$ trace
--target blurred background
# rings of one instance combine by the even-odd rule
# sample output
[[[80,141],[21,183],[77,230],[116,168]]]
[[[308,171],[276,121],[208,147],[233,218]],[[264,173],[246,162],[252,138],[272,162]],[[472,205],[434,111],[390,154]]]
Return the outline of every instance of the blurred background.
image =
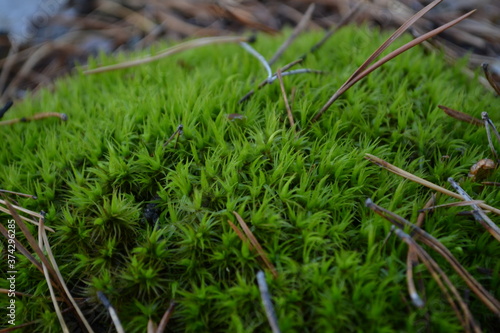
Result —
[[[286,1],[195,0],[0,0],[0,106],[11,100],[21,99],[26,93],[51,84],[56,77],[70,73],[76,63],[84,64],[87,58],[100,52],[110,53],[118,51],[143,49],[162,39],[177,40],[207,36],[249,34],[257,31],[268,34],[279,34],[282,28],[296,26],[311,3],[316,4],[308,29],[326,30],[336,25],[348,16],[350,24],[367,24],[385,29],[393,30],[431,1],[419,0],[292,0]],[[500,0],[445,0],[415,24],[410,31],[416,37],[473,9],[478,9],[473,16],[425,45],[429,48],[442,50],[450,62],[468,54],[470,68],[475,69],[483,63],[489,63],[494,71],[498,68],[500,51]],[[351,18],[349,14],[359,3],[361,8]]]

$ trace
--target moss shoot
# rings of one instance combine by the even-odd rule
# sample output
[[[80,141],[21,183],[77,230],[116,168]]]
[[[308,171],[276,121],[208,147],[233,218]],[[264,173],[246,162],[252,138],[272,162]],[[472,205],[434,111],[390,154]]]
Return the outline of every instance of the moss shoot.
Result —
[[[302,66],[328,72],[283,77],[289,99],[294,89],[292,108],[299,134],[290,128],[278,81],[258,91],[246,104],[237,102],[267,75],[256,59],[237,45],[215,45],[188,51],[157,62],[133,68],[89,76],[77,73],[15,106],[5,118],[27,117],[42,111],[65,112],[70,119],[65,123],[53,118],[1,128],[1,188],[36,195],[38,200],[18,198],[20,206],[36,211],[47,211],[46,224],[56,230],[48,236],[61,271],[75,298],[86,299],[81,306],[96,329],[107,329],[113,324],[95,294],[101,290],[113,304],[127,332],[145,332],[149,318],[158,323],[173,298],[178,304],[167,327],[172,331],[201,332],[270,332],[256,281],[256,273],[264,267],[257,256],[230,227],[227,220],[235,223],[234,210],[245,220],[279,272],[276,280],[266,271],[267,281],[282,332],[369,332],[418,331],[457,332],[463,329],[440,289],[422,264],[416,267],[416,276],[424,285],[425,308],[415,308],[409,300],[405,275],[407,246],[394,236],[383,243],[391,225],[363,206],[366,198],[414,222],[432,191],[396,176],[363,159],[367,152],[447,188],[446,178],[453,176],[475,198],[498,206],[500,191],[479,186],[467,178],[468,169],[479,160],[490,156],[485,130],[450,118],[436,106],[440,104],[480,117],[481,111],[493,111],[499,100],[461,71],[464,63],[449,67],[441,54],[425,52],[420,46],[389,62],[348,91],[311,127],[309,121],[340,85],[388,36],[368,28],[348,27],[338,32],[317,53],[309,55]],[[465,207],[444,208],[427,217],[423,228],[446,245],[465,268],[496,297],[500,297],[500,245],[471,218],[455,215]],[[24,257],[18,256],[17,291],[33,295],[17,297],[17,324],[38,320],[28,331],[57,333],[60,329],[43,275]],[[303,35],[290,47],[276,66],[283,66],[304,53],[323,36],[319,32]],[[472,295],[468,302],[474,316],[485,331],[493,331],[499,321]],[[259,36],[253,47],[268,59],[286,37]],[[467,287],[443,259],[428,249],[463,294]],[[90,68],[126,60],[122,57],[101,57],[90,64]],[[181,123],[183,135],[163,146]],[[2,267],[0,288],[6,288],[6,267]],[[0,297],[0,308],[6,309],[8,298]],[[453,201],[440,195],[438,205]],[[500,120],[497,114],[490,112],[493,122]],[[499,179],[496,171],[488,180]]]

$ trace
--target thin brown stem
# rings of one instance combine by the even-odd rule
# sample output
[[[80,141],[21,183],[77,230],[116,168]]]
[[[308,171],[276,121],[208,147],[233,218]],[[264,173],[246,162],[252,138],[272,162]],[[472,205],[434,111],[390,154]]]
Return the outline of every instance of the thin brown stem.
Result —
[[[332,96],[327,102],[313,118],[311,122],[313,123],[319,120],[322,115],[341,95],[355,84],[381,66],[401,54],[413,47],[457,24],[471,15],[476,11],[473,10],[448,23],[421,36],[404,45],[396,50],[390,53],[378,61],[368,68],[361,72],[359,70],[355,71],[360,73],[355,76],[351,76]]]
[[[307,26],[309,22],[315,7],[315,3],[311,3],[302,18],[297,25],[291,34],[283,44],[279,48],[268,62],[269,65],[271,66],[275,63],[298,36]]]
[[[473,277],[458,261],[445,246],[432,236],[420,228],[400,216],[377,205],[370,199],[366,199],[366,206],[393,224],[400,229],[403,229],[405,226],[410,228],[416,239],[435,250],[437,252],[446,260],[465,282],[469,287],[478,297],[495,315],[500,316],[500,302]]]
[[[365,158],[383,168],[397,175],[405,178],[439,192],[452,197],[460,200],[464,200],[463,197],[456,193],[446,189],[433,183],[423,179],[410,173],[391,164],[382,159],[370,154],[365,154]],[[485,210],[493,212],[496,214],[500,215],[500,210],[494,207],[488,205],[484,203],[477,205]]]
[[[281,69],[277,69],[277,75],[279,82],[282,94],[287,112],[288,117],[290,124],[290,125],[296,134],[295,124],[291,108],[289,104],[284,84],[283,79],[281,73]]]

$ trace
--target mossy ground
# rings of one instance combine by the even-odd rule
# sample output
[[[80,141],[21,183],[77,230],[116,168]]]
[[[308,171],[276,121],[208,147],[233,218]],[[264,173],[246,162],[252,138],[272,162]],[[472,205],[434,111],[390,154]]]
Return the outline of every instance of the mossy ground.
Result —
[[[237,101],[266,76],[259,62],[237,45],[215,45],[191,51],[140,67],[92,76],[77,75],[57,82],[54,91],[44,91],[16,106],[9,117],[20,117],[43,111],[65,112],[69,117],[67,124],[53,119],[0,128],[3,145],[1,188],[38,195],[38,200],[19,199],[22,207],[49,212],[45,223],[57,230],[49,237],[62,273],[76,297],[91,297],[85,313],[102,325],[112,325],[94,295],[97,290],[104,291],[117,311],[128,332],[144,332],[149,317],[158,322],[173,297],[179,303],[168,326],[172,331],[249,332],[271,331],[262,308],[255,276],[262,264],[227,224],[236,210],[247,222],[280,273],[277,280],[266,274],[282,332],[364,332],[421,331],[452,332],[461,330],[458,320],[429,274],[421,267],[427,302],[424,309],[415,309],[408,300],[405,276],[406,245],[394,237],[382,244],[391,226],[363,206],[367,198],[413,221],[430,196],[430,191],[380,169],[363,158],[367,152],[445,187],[448,176],[454,176],[473,197],[498,206],[500,196],[495,189],[479,187],[466,178],[469,166],[489,155],[485,131],[447,117],[436,105],[441,104],[479,116],[481,111],[488,111],[495,122],[497,99],[460,71],[460,65],[449,68],[440,54],[430,54],[417,47],[384,66],[347,92],[320,120],[307,130],[310,119],[364,59],[388,36],[363,28],[348,28],[339,31],[317,54],[309,56],[303,66],[330,72],[326,75],[308,74],[284,78],[288,93],[295,87],[294,116],[302,131],[296,136],[289,126],[278,82],[257,92],[249,102],[240,106]],[[428,217],[423,228],[440,240],[477,279],[499,298],[500,245],[473,220],[456,216],[457,209],[443,209]],[[18,297],[17,323],[42,319],[32,332],[59,331],[44,277],[26,260],[19,256],[17,290],[35,297]],[[291,62],[321,38],[321,33],[308,33],[291,46],[278,66]],[[494,330],[495,318],[473,295],[468,303],[484,330]],[[269,58],[284,38],[260,36],[254,47]],[[185,130],[176,145],[162,146],[181,123]],[[467,288],[446,263],[435,256],[462,292]],[[159,217],[155,223],[143,216],[147,207],[156,209]],[[246,122],[231,122],[226,116],[232,112],[246,115]],[[112,64],[125,58],[99,58],[99,63]],[[478,274],[477,267],[492,269],[492,275]],[[451,201],[441,196],[439,204]]]

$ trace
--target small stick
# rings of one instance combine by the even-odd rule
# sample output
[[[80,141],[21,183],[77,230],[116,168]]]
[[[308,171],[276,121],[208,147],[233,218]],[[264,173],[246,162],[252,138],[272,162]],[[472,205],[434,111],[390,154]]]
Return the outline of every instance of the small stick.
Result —
[[[277,318],[275,312],[268,289],[267,283],[265,279],[265,275],[263,271],[259,271],[257,274],[257,280],[262,300],[263,305],[270,325],[273,333],[279,333],[281,332],[279,327]]]
[[[343,17],[339,23],[329,29],[326,33],[324,37],[309,50],[309,53],[313,53],[317,51],[336,31],[348,23],[362,7],[364,5],[363,1],[360,1],[356,3],[356,4],[345,17]],[[307,54],[305,54],[300,58],[306,58]]]
[[[293,42],[298,36],[306,27],[309,22],[315,7],[315,3],[311,3],[303,16],[297,25],[294,29],[292,33],[288,38],[279,48],[269,61],[268,64],[273,65],[281,56],[285,51]]]
[[[183,125],[179,125],[177,131],[178,132],[174,146],[174,151],[177,147],[177,145],[179,138],[183,133]]]
[[[173,313],[176,303],[174,300],[172,300],[167,310],[163,316],[160,322],[156,331],[156,333],[163,333]]]
[[[278,273],[276,269],[272,263],[271,263],[262,247],[255,237],[246,223],[236,211],[232,211],[238,221],[244,232],[246,236],[257,252],[267,268],[271,271],[272,275],[276,278],[278,277]]]
[[[35,212],[16,205],[10,205],[14,208],[33,217],[40,218],[43,216],[40,214]],[[23,220],[35,225],[39,225],[37,224],[39,223],[26,217],[21,215],[18,216]],[[7,214],[11,215],[10,210],[1,206],[0,207],[0,211],[7,213]],[[0,200],[0,204],[7,206],[6,201],[1,199]],[[45,226],[44,228],[49,231],[54,232],[55,232],[52,228]]]
[[[500,186],[500,182],[496,182],[486,181],[481,183],[481,184],[488,186]]]
[[[418,257],[413,247],[409,245],[408,249],[407,260],[407,268],[406,272],[407,278],[407,285],[410,297],[414,305],[419,308],[422,308],[425,304],[421,297],[419,296],[415,286],[413,275],[413,269],[418,263]],[[396,229],[396,227],[392,226],[391,230]]]
[[[362,72],[381,54],[398,38],[410,27],[419,19],[423,16],[429,11],[443,1],[441,0],[436,0],[431,3],[416,13],[399,27],[377,50],[368,57],[365,61],[351,76],[344,84],[345,85],[352,81],[356,76]]]
[[[10,125],[21,122],[26,122],[43,119],[51,117],[57,117],[64,121],[67,121],[68,117],[65,113],[49,112],[43,112],[34,115],[30,117],[26,117],[13,119],[0,122],[0,126],[5,125]]]
[[[491,139],[490,128],[490,126],[498,141],[500,142],[500,134],[497,129],[496,127],[489,117],[487,112],[483,112],[482,111],[481,116],[484,122],[484,124],[486,128],[488,141],[493,154],[494,155],[496,160],[498,161],[498,156],[495,149]]]
[[[369,198],[365,201],[365,205],[376,213],[390,222],[400,229],[403,229],[405,226],[410,228],[416,238],[426,245],[430,247],[440,254],[445,260],[449,262],[452,267],[460,276],[468,286],[478,297],[495,315],[500,316],[500,302],[487,290],[464,268],[447,248],[434,237],[415,225],[400,216],[377,205]]]
[[[418,214],[416,224],[418,227],[422,227],[423,224],[426,216],[427,215],[425,211],[435,204],[436,200],[436,198],[435,194],[432,194],[430,199],[428,200],[424,206],[424,208],[419,211],[419,216]]]
[[[227,220],[228,223],[233,230],[242,241],[246,243],[251,251],[254,251],[254,248],[252,244],[240,229],[237,228],[236,225],[229,220]]]
[[[492,75],[490,70],[489,69],[489,64],[487,63],[483,63],[482,66],[483,70],[485,74],[486,78],[492,87],[499,96],[500,94],[500,87],[496,82]]]
[[[494,237],[500,242],[500,229],[484,212],[477,204],[471,204],[473,211],[473,215],[477,222],[478,222]],[[458,183],[456,183],[452,177],[449,177],[448,180],[457,193],[463,197],[463,200],[469,201],[469,202],[474,200],[462,189]]]
[[[244,42],[240,42],[239,44],[247,51],[259,60],[266,70],[268,75],[268,79],[272,77],[272,71],[270,65],[264,57],[248,44]]]
[[[407,234],[402,230],[396,227],[395,231],[396,235],[409,246],[418,258],[423,262],[442,291],[455,312],[466,332],[471,332],[471,330],[477,333],[482,331],[475,321],[467,305],[464,301],[451,281],[448,277],[432,257]],[[456,303],[453,298],[452,294],[455,297]]]
[[[230,43],[249,42],[251,38],[245,37],[220,36],[218,37],[212,37],[202,38],[186,42],[167,49],[155,55],[114,65],[100,67],[93,69],[82,72],[87,75],[128,68],[133,67],[158,60],[183,51],[212,44],[225,43]]]
[[[183,132],[183,126],[181,123],[176,130],[163,145],[163,147],[166,147],[173,139],[177,134],[177,139],[175,144],[174,146],[174,150],[176,147],[178,138]]]
[[[312,119],[311,122],[313,123],[319,120],[323,113],[345,92],[355,84],[381,66],[394,58],[426,40],[435,36],[440,33],[457,24],[471,15],[476,11],[472,10],[456,19],[449,22],[409,42],[382,58],[366,69],[364,71],[364,66],[369,66],[368,62],[374,55],[378,55],[383,50],[381,50],[385,43],[369,57],[365,63],[356,70],[351,76],[331,97]],[[392,42],[391,37],[388,41]]]
[[[31,198],[36,200],[38,198],[34,195],[26,194],[18,192],[11,191],[7,190],[0,189],[0,192],[5,193],[17,195],[23,197]]]
[[[288,117],[290,124],[296,134],[295,124],[291,108],[290,107],[286,93],[285,87],[283,81],[281,70],[282,69],[278,69],[277,72],[277,76],[279,81],[282,94],[286,108]]]
[[[47,282],[47,286],[49,289],[50,297],[52,301],[55,311],[63,332],[65,333],[69,333],[69,330],[67,326],[63,316],[59,305],[56,299],[56,297],[48,269],[46,265],[42,261],[42,265],[44,276]],[[43,237],[43,233],[44,217],[40,218],[38,233],[38,245],[42,252],[45,249]],[[53,269],[56,270],[56,268]]]
[[[427,211],[436,209],[438,208],[453,207],[470,206],[480,204],[485,202],[482,200],[473,200],[471,201],[467,201],[455,202],[446,204],[431,206],[423,208],[418,211],[421,213],[423,213]]]
[[[46,250],[47,254],[47,258],[49,259],[56,274],[60,282],[60,286],[64,291],[73,308],[77,315],[77,317],[80,321],[85,327],[89,333],[94,333],[92,328],[86,319],[78,305],[73,297],[70,292],[64,280],[51,249],[47,235],[44,228],[45,213],[41,212],[43,217],[39,219],[39,239],[40,247]]]
[[[470,123],[477,126],[484,126],[484,125],[483,121],[463,112],[452,109],[442,105],[438,105],[439,108],[443,110],[446,114],[458,120]]]
[[[22,246],[15,238],[17,248],[45,275],[45,269],[52,278],[46,281],[57,288],[63,298],[65,303],[71,306],[71,302],[68,298],[61,286],[62,284],[54,269],[38,244],[35,238],[31,233],[28,228],[23,222],[19,215],[11,204],[7,200],[5,203],[16,223],[19,228],[24,235],[28,243],[37,255],[41,263],[36,260],[27,250],[24,246]],[[2,233],[6,232],[5,227],[1,225],[0,230]],[[44,215],[39,214],[41,217],[42,219]]]
[[[98,290],[97,295],[99,299],[104,306],[109,312],[112,320],[118,333],[123,333],[125,332],[117,314],[114,308],[106,297],[103,292],[99,291]]]
[[[383,168],[397,175],[405,178],[429,188],[460,200],[464,200],[464,198],[458,194],[414,175],[391,164],[373,155],[369,154],[365,154],[365,158],[373,163],[378,165]],[[484,210],[488,210],[497,214],[500,215],[500,210],[496,208],[483,203],[478,205]]]

